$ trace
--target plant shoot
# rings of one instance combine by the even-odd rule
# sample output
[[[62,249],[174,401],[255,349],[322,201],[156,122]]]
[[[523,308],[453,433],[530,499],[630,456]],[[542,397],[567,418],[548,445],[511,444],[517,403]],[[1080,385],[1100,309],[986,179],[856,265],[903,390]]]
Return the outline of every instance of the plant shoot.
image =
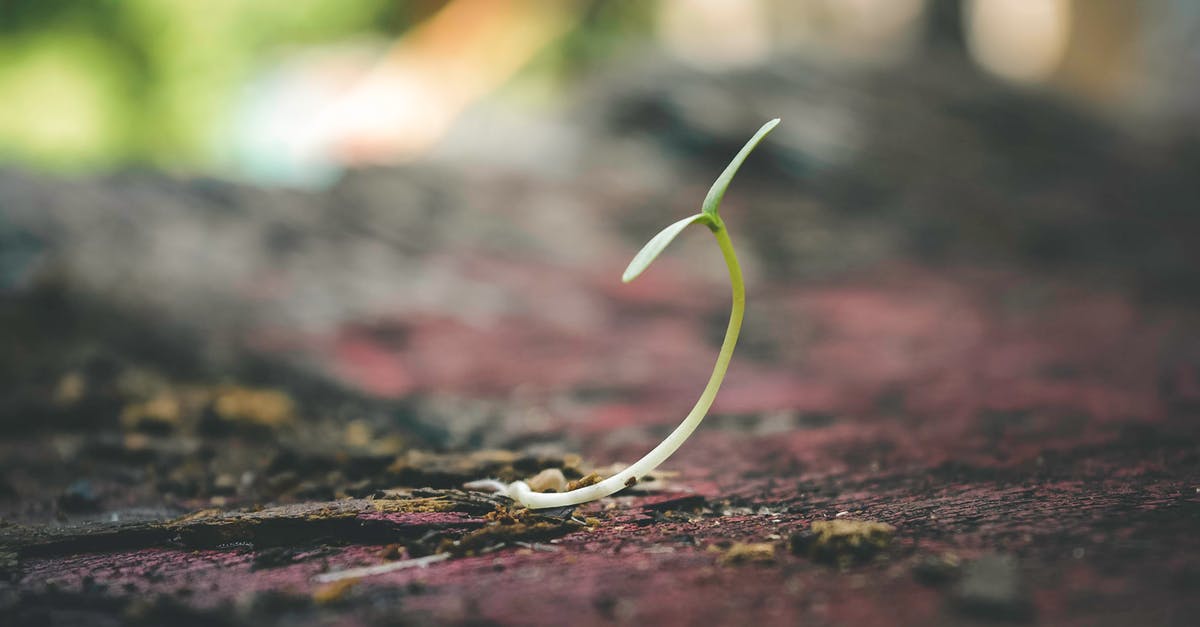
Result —
[[[780,122],[774,119],[762,126],[737,154],[713,184],[703,202],[701,212],[669,225],[652,238],[635,256],[622,276],[623,282],[629,282],[639,276],[687,226],[697,223],[707,226],[715,237],[728,269],[732,291],[732,308],[725,336],[708,383],[688,415],[665,439],[641,459],[619,472],[597,483],[562,493],[534,492],[524,480],[507,484],[492,480],[472,482],[466,486],[473,489],[488,489],[499,492],[530,509],[553,508],[571,506],[606,497],[632,485],[654,470],[678,449],[701,423],[715,399],[727,370],[737,342],[744,315],[745,295],[742,273],[727,229],[719,214],[719,207],[726,191],[738,169],[763,138]]]

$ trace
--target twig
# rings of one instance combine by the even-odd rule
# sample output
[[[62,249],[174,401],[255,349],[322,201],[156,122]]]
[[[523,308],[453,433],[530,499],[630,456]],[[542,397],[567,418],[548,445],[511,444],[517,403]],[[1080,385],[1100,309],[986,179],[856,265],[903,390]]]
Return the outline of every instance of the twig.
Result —
[[[366,577],[412,568],[424,568],[431,564],[437,563],[449,559],[452,555],[443,553],[382,564],[320,574],[314,577],[313,581],[317,583],[326,583],[348,579]]]

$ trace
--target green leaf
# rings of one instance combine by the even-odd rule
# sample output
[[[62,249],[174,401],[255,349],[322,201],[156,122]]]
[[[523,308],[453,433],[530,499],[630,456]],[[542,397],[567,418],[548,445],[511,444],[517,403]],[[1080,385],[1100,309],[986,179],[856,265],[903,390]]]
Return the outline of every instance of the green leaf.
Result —
[[[680,220],[666,227],[651,239],[635,256],[623,274],[622,281],[628,283],[641,274],[659,255],[682,230],[691,224],[698,221],[709,222],[709,217],[701,213]]]
[[[702,205],[702,210],[704,214],[715,217],[717,216],[719,207],[724,195],[734,176],[742,164],[763,138],[779,123],[780,119],[776,118],[763,125],[756,133],[743,147],[733,159],[711,187]]]

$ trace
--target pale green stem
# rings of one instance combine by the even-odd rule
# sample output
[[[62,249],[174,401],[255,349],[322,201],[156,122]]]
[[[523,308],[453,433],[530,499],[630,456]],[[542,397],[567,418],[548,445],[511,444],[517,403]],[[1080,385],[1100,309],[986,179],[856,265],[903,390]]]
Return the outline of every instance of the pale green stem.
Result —
[[[507,485],[506,494],[512,499],[531,509],[562,507],[580,504],[608,496],[635,483],[655,469],[678,449],[701,423],[711,406],[725,376],[738,338],[744,315],[745,295],[743,279],[733,246],[722,220],[713,214],[709,227],[715,236],[728,267],[732,290],[732,308],[725,337],[708,383],[691,411],[674,431],[644,457],[622,471],[595,484],[563,493],[536,493],[522,480]]]

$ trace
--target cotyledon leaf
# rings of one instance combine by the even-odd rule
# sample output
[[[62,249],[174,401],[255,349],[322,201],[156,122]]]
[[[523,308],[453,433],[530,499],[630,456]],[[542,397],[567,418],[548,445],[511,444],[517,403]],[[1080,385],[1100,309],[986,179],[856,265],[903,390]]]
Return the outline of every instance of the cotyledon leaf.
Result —
[[[683,229],[695,222],[703,222],[711,225],[720,223],[718,212],[719,206],[728,187],[741,165],[767,134],[779,124],[780,119],[776,118],[765,123],[735,156],[711,187],[702,206],[702,213],[685,218],[670,225],[653,237],[635,256],[623,274],[622,281],[627,283],[639,276],[658,256]]]
[[[678,221],[666,227],[646,243],[642,249],[638,252],[622,275],[622,281],[628,283],[641,274],[681,231],[691,224],[700,221],[709,222],[710,218],[701,212]]]
[[[702,207],[703,214],[716,217],[719,207],[724,195],[734,176],[742,164],[764,137],[779,124],[780,118],[775,118],[764,124],[737,154],[713,184],[705,198]]]

